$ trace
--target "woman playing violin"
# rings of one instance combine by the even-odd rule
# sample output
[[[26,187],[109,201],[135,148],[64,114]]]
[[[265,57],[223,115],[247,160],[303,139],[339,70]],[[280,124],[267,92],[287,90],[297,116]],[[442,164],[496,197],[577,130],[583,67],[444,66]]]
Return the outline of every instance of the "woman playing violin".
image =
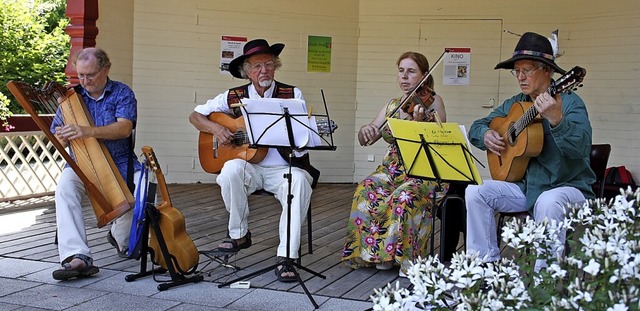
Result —
[[[387,117],[391,117],[422,122],[434,121],[436,112],[442,122],[446,122],[446,115],[443,99],[433,92],[433,79],[430,75],[426,81],[422,81],[429,70],[429,63],[424,55],[414,52],[404,52],[397,61],[397,82],[404,94],[399,98],[392,99],[378,114],[372,122],[361,127],[358,133],[358,138],[361,145],[368,146],[382,138],[389,144],[382,164],[369,176],[359,183],[354,194],[345,243],[341,260],[353,268],[374,266],[382,270],[390,269],[395,265],[401,265],[400,276],[405,271],[409,263],[420,256],[425,257],[427,241],[430,235],[432,195],[435,190],[437,203],[445,196],[448,185],[443,185],[439,192],[435,182],[410,177],[406,175],[395,143],[385,121]]]

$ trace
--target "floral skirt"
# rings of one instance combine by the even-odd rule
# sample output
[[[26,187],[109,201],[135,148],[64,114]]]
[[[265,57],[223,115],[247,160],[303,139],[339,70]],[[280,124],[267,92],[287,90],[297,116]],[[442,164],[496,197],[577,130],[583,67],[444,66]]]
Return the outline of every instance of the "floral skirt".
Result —
[[[434,191],[436,191],[436,204],[440,203],[448,188],[448,184],[442,184],[440,191],[437,191],[437,183],[420,179],[408,177],[404,175],[393,178],[381,171],[385,166],[381,166],[378,171],[364,180],[358,185],[354,194],[344,247],[342,254],[342,261],[353,268],[368,267],[379,263],[392,262],[399,264],[404,270],[414,259],[427,256],[427,243],[431,232],[433,197]]]

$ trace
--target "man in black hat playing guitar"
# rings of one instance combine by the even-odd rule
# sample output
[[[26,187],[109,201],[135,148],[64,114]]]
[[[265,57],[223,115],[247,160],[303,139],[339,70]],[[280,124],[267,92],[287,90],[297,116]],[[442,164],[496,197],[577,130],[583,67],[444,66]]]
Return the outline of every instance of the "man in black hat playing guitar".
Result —
[[[558,222],[563,220],[566,206],[570,203],[579,203],[594,197],[591,186],[596,177],[590,168],[589,157],[592,141],[592,131],[586,107],[581,98],[576,93],[562,93],[563,88],[569,90],[581,81],[585,73],[584,69],[576,67],[567,73],[555,63],[555,53],[550,40],[538,34],[527,32],[520,39],[511,58],[496,65],[495,69],[510,69],[520,85],[521,93],[509,98],[486,117],[475,121],[470,128],[469,135],[470,141],[474,146],[487,151],[492,178],[481,185],[471,185],[467,187],[465,197],[467,212],[467,252],[478,252],[484,262],[495,262],[501,257],[497,243],[495,212],[529,212],[538,223],[547,218]],[[539,259],[536,263],[536,271],[545,266],[547,262]],[[527,127],[523,130],[513,125],[515,121],[521,121]],[[566,232],[560,232],[557,238],[560,243],[564,243]],[[518,154],[518,149],[533,149],[530,154]],[[554,73],[564,74],[558,81],[551,80]],[[526,145],[522,148],[517,145],[521,143]]]
[[[287,206],[288,182],[283,176],[288,173],[288,156],[286,148],[268,148],[265,154],[261,154],[252,159],[245,157],[230,159],[224,162],[216,180],[221,189],[222,197],[229,215],[228,231],[230,239],[222,242],[218,247],[219,251],[236,252],[251,246],[251,234],[248,228],[248,196],[257,190],[263,189],[274,194],[283,206],[279,227],[280,241],[277,252],[279,262],[288,258],[298,258],[301,222],[306,217],[313,188],[319,176],[319,172],[311,166],[306,152],[296,154],[292,161],[291,192],[293,196],[291,203],[290,235],[289,252],[287,252]],[[282,64],[279,56],[285,44],[277,43],[270,46],[265,39],[256,39],[246,43],[243,49],[243,54],[230,62],[229,71],[236,78],[250,80],[249,84],[230,89],[203,104],[196,107],[189,117],[189,121],[202,133],[213,134],[216,146],[232,145],[234,138],[234,133],[214,118],[207,117],[214,113],[221,113],[235,117],[241,117],[241,111],[231,106],[240,103],[242,98],[258,99],[263,98],[287,98],[304,99],[301,90],[294,86],[287,85],[275,80],[275,72]],[[279,280],[285,282],[297,281],[293,271],[288,271],[287,265],[280,265],[275,269]]]

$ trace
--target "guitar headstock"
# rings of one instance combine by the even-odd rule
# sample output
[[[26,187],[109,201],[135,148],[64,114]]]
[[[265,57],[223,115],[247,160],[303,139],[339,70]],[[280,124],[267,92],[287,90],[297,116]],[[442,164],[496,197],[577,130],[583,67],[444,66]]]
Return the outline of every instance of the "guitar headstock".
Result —
[[[550,87],[550,95],[554,96],[559,93],[567,92],[577,90],[577,88],[582,86],[582,82],[586,74],[586,69],[576,66],[570,70],[553,83]]]
[[[147,164],[152,171],[158,174],[162,174],[162,172],[159,163],[155,154],[152,147],[148,146],[144,146],[141,148],[144,155],[147,160]]]
[[[334,120],[322,119],[318,119],[316,122],[318,130],[318,133],[322,135],[327,135],[333,133],[338,127]]]
[[[146,165],[155,173],[157,181],[158,188],[160,191],[163,203],[161,203],[157,208],[162,208],[167,206],[171,206],[171,201],[164,177],[164,175],[161,170],[160,165],[154,152],[151,146],[144,146],[141,148],[146,160]]]

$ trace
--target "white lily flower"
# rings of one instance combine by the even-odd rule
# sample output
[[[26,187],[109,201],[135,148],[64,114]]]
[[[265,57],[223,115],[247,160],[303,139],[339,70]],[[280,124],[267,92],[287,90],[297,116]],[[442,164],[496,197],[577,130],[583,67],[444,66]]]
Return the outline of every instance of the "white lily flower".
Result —
[[[607,311],[627,311],[628,309],[628,307],[626,305],[622,304],[616,304],[612,307],[607,308]]]
[[[585,272],[595,276],[599,273],[600,265],[595,259],[591,259],[589,262],[589,263],[584,269]]]
[[[446,267],[435,257],[421,258],[407,265],[407,273],[412,284],[412,290],[389,285],[381,290],[375,290],[372,299],[375,310],[448,310],[454,308],[458,310],[509,310],[532,309],[550,310],[567,309],[595,309],[617,311],[640,305],[640,225],[635,225],[639,207],[640,191],[621,190],[622,195],[610,200],[591,200],[581,205],[566,206],[567,219],[561,222],[547,221],[536,222],[530,219],[524,222],[510,221],[505,225],[502,238],[508,246],[518,249],[526,248],[535,250],[514,258],[503,258],[497,262],[482,264],[487,258],[479,258],[477,253],[455,253],[450,265]],[[564,244],[556,237],[565,230],[569,229],[577,225],[572,234],[579,236],[572,238],[571,253],[567,256],[561,253]],[[532,275],[523,274],[522,267],[530,267],[535,259],[542,259],[549,265],[546,269]],[[532,289],[546,291],[551,300],[540,306],[540,293],[530,295]],[[481,281],[483,285],[481,291],[476,290]],[[603,293],[609,301],[602,302]],[[566,277],[572,277],[572,282],[566,282]]]

